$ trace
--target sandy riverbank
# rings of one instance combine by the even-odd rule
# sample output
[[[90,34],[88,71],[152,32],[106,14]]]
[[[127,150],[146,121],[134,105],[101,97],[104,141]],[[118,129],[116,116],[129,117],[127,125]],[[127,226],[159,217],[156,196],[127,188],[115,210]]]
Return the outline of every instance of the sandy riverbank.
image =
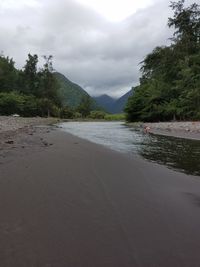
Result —
[[[155,134],[172,136],[177,137],[183,138],[200,140],[200,121],[197,121],[193,122],[190,121],[186,122],[167,122],[149,123],[145,123],[143,124],[143,128],[148,128],[148,132]]]
[[[200,140],[200,121],[195,122],[165,122],[153,123],[133,124],[133,128],[134,127],[142,129],[140,130],[145,130],[147,127],[147,132],[154,134],[173,136],[178,137],[190,139],[196,139]],[[22,132],[30,133],[34,131],[33,129],[35,126],[44,125],[55,124],[59,120],[52,118],[39,118],[41,117],[33,118],[27,118],[7,116],[0,116],[0,142],[3,142],[10,137],[14,137]],[[127,124],[131,126],[132,124]]]
[[[5,157],[5,155],[9,152],[13,152],[17,149],[19,148],[23,148],[23,149],[28,147],[31,146],[32,142],[36,143],[39,145],[43,144],[44,145],[46,144],[44,140],[40,140],[40,138],[38,138],[37,143],[36,141],[37,140],[30,137],[37,131],[38,132],[44,133],[49,131],[48,126],[50,129],[50,125],[54,124],[54,123],[58,122],[58,119],[52,118],[39,118],[41,117],[33,118],[27,118],[7,116],[0,116],[0,157]]]
[[[169,122],[149,123],[144,123],[143,125],[143,129],[147,129],[147,133],[148,132],[155,134],[171,136],[190,139],[195,139],[200,140],[200,121],[195,121],[197,122]]]
[[[0,116],[0,134],[7,132],[16,131],[20,129],[22,129],[26,127],[31,127],[41,125],[48,125],[54,123],[55,123],[59,120],[52,118],[43,118],[39,117],[31,118],[15,117],[9,116]]]
[[[88,267],[134,267],[174,266],[189,267],[198,267],[200,263],[199,245],[200,241],[199,227],[200,223],[199,203],[200,182],[198,178],[174,172],[163,167],[136,158],[132,158],[62,132],[57,129],[46,129],[42,131],[38,127],[29,137],[29,146],[25,149],[19,146],[12,150],[5,158],[1,158],[0,175],[0,267],[25,267],[29,266],[38,267],[48,266],[57,267],[75,266]],[[42,140],[51,145],[45,146],[41,141]],[[25,132],[24,138],[28,137]]]

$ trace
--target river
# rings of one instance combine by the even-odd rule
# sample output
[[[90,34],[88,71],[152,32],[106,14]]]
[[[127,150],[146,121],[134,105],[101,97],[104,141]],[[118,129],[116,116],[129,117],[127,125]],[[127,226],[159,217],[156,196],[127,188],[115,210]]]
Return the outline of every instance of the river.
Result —
[[[60,125],[63,130],[79,137],[95,143],[103,145],[122,153],[128,153],[131,157],[136,155],[144,158],[150,161],[165,165],[170,168],[189,174],[200,176],[200,141],[194,140],[190,140],[179,138],[163,136],[159,135],[145,134],[141,131],[137,131],[132,128],[127,126],[122,122],[68,122],[60,124]]]

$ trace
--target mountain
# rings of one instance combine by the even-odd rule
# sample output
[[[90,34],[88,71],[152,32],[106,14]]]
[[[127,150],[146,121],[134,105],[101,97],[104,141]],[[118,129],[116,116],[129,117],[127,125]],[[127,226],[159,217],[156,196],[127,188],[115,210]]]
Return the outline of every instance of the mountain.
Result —
[[[100,96],[94,97],[93,97],[96,101],[98,104],[99,105],[103,108],[108,112],[112,113],[112,107],[115,101],[115,99],[105,94]]]
[[[128,99],[132,94],[133,93],[133,89],[132,89],[118,99],[111,98],[110,96],[106,95],[105,94],[94,98],[99,105],[101,106],[108,112],[116,114],[117,113],[122,113],[124,109]]]
[[[106,111],[112,113],[122,113],[128,99],[128,97],[132,95],[133,91],[133,89],[132,89],[124,95],[118,99],[117,100],[105,94],[97,97],[91,97],[82,87],[66,78],[63,74],[56,72],[54,74],[58,82],[60,89],[60,94],[64,105],[66,105],[72,108],[76,108],[80,103],[83,97],[85,96],[89,96],[91,100],[92,105],[92,109],[97,110],[102,109],[102,108]]]
[[[122,113],[125,107],[129,97],[133,94],[133,89],[132,89],[129,91],[121,97],[115,101],[114,105],[113,106],[113,113]]]
[[[95,109],[99,109],[99,108],[96,102],[82,87],[66,78],[63,74],[56,72],[54,74],[58,82],[60,88],[59,89],[63,104],[72,108],[76,108],[80,103],[82,99],[84,96],[88,96],[91,98],[92,108]]]

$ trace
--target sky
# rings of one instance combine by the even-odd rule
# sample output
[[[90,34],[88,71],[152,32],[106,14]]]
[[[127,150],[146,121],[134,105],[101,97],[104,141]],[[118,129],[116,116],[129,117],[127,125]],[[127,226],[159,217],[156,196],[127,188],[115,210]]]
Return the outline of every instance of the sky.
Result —
[[[64,74],[67,78],[80,85],[92,96],[107,94],[114,97],[118,97],[122,95],[138,84],[140,75],[140,63],[148,53],[150,53],[154,47],[169,44],[169,38],[173,33],[168,29],[167,24],[168,17],[172,15],[168,0],[58,0],[0,0],[0,52],[2,51],[4,55],[12,57],[16,63],[16,67],[21,68],[25,65],[28,53],[36,54],[42,59],[42,55],[53,55],[53,62],[55,70]]]

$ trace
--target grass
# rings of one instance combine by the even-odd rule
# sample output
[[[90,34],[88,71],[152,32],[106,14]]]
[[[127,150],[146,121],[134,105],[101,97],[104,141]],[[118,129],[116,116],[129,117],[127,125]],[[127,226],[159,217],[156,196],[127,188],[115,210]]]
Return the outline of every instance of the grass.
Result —
[[[125,114],[121,113],[122,114],[106,114],[104,120],[109,121],[124,121],[125,119]]]

